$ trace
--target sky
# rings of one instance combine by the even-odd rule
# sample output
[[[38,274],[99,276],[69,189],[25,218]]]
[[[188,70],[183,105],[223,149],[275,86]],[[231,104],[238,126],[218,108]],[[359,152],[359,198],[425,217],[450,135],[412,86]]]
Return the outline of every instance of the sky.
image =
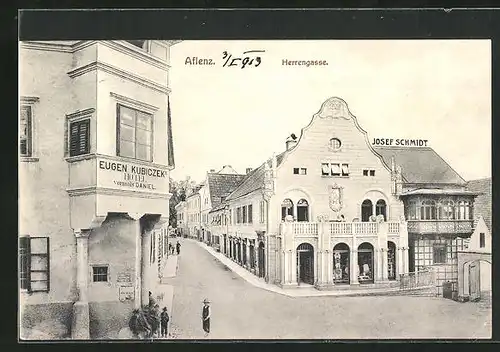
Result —
[[[284,152],[286,139],[292,132],[299,136],[302,128],[307,125],[325,100],[334,96],[344,99],[352,113],[370,138],[398,138],[427,139],[429,145],[466,180],[491,177],[491,42],[487,40],[331,40],[301,41],[183,41],[171,47],[170,65],[171,107],[176,167],[170,176],[178,181],[189,176],[197,182],[202,181],[210,169],[220,170],[225,165],[230,165],[240,173],[244,173],[246,168],[256,168],[275,153]],[[261,65],[223,67],[223,51],[235,58],[261,56]],[[283,60],[325,60],[329,65],[313,66],[289,66],[281,64]],[[189,65],[187,57],[211,59],[215,65]],[[250,50],[263,50],[266,52],[242,54]]]

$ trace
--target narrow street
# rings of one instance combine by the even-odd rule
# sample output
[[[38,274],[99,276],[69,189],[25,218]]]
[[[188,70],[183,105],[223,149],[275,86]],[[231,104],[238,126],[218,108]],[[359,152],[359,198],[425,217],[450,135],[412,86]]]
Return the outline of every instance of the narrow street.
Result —
[[[175,286],[172,315],[172,334],[175,339],[203,339],[201,319],[202,300],[207,297],[211,302],[211,339],[351,339],[418,338],[489,338],[491,334],[491,310],[483,303],[460,303],[440,298],[408,296],[350,297],[288,297],[254,287],[235,274],[192,240],[181,239],[182,246],[177,275],[171,282]]]

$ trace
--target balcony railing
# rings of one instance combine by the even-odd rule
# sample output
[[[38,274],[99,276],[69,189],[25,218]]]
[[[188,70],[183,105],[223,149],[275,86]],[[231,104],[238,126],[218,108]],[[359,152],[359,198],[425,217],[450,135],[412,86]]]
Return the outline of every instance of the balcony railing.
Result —
[[[300,222],[294,222],[296,223],[292,223],[293,233],[295,235],[317,235],[318,233],[318,223]]]
[[[452,233],[471,233],[473,230],[473,220],[412,220],[408,222],[408,232],[422,234]]]

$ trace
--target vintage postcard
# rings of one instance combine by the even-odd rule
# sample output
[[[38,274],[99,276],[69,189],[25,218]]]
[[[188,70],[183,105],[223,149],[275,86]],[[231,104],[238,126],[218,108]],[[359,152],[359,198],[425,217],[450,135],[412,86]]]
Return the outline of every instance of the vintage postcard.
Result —
[[[19,45],[19,336],[21,340],[182,340],[325,339],[490,339],[492,333],[491,164],[491,40],[266,40],[259,41],[125,40],[21,41]]]

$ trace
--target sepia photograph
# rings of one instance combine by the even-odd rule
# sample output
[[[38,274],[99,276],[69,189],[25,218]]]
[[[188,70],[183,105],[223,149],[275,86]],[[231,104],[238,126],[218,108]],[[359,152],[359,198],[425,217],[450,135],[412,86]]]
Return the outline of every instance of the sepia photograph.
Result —
[[[19,271],[19,340],[24,341],[83,341],[124,340],[160,342],[209,340],[492,339],[492,246],[491,41],[486,39],[368,40],[144,40],[20,40],[19,45]]]

